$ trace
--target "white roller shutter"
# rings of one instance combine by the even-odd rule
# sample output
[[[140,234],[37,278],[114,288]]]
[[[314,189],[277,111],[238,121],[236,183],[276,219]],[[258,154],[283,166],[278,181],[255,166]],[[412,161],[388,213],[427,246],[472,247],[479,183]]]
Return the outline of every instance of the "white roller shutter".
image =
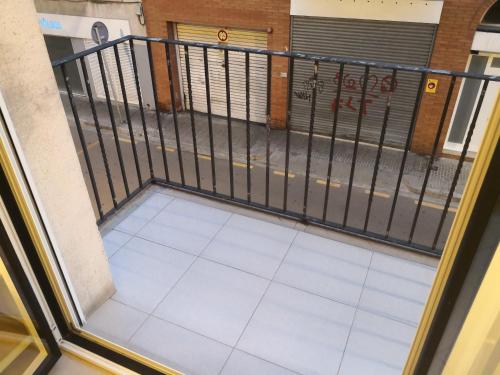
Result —
[[[127,97],[127,103],[138,104],[138,99],[132,63],[131,52],[128,43],[117,44]],[[107,80],[111,99],[123,102],[119,77],[113,48],[106,48],[102,53]],[[88,62],[93,79],[95,91],[98,98],[105,99],[105,94],[98,61],[97,54],[95,53],[88,56]],[[84,39],[85,50],[91,48],[97,45],[92,39]],[[116,98],[114,97],[116,93]]]
[[[266,123],[267,72],[267,60],[265,55],[250,55],[250,120],[254,122]],[[229,68],[231,104],[231,114],[233,118],[246,119],[246,109],[245,54],[238,52],[229,52]],[[214,50],[208,49],[208,58],[212,114],[227,116],[224,58],[224,52],[220,50]],[[193,110],[201,112],[207,112],[203,50],[196,47],[189,47],[189,56],[193,101]],[[267,49],[267,32],[262,32],[234,29],[225,29],[228,35],[227,44],[234,46]],[[177,35],[179,40],[211,43],[214,44],[218,43],[217,33],[222,28],[182,24],[177,24]],[[179,54],[181,66],[182,85],[184,93],[184,102],[189,108],[188,91],[188,86],[184,53],[181,46],[181,50]]]

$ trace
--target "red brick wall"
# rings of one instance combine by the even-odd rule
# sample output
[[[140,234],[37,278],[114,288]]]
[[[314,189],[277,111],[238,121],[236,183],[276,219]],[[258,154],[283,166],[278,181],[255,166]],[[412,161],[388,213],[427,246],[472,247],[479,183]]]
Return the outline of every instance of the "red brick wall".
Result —
[[[176,23],[188,23],[211,26],[231,27],[243,29],[264,31],[271,28],[272,32],[268,34],[268,49],[281,51],[289,49],[290,0],[214,0],[210,1],[190,0],[143,0],[148,37],[168,37],[167,22]],[[273,58],[272,83],[271,125],[277,127],[284,126],[286,111],[287,79],[279,76],[281,72],[287,72],[287,59]],[[168,77],[166,73],[165,52],[162,45],[153,45],[153,56],[160,107],[167,109],[171,106]],[[178,75],[174,75],[174,82],[177,90],[176,97],[179,92]]]
[[[430,66],[434,68],[458,71],[465,71],[475,31],[485,13],[497,0],[445,0],[440,21],[438,28]],[[418,153],[430,153],[434,142],[451,79],[441,76],[428,76],[439,80],[437,94],[424,93],[421,104],[412,143],[412,150]],[[440,138],[438,152],[440,153],[444,144],[451,118],[458,94],[461,80],[457,79],[454,92],[449,107],[444,127]]]

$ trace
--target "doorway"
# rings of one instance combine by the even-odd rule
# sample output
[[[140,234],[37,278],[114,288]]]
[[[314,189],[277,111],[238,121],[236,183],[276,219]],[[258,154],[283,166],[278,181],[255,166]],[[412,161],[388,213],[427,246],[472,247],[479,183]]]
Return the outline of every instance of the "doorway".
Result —
[[[454,112],[444,148],[449,151],[454,152],[461,152],[464,146],[467,137],[467,133],[473,121],[484,83],[479,80],[473,79],[465,79],[462,83],[457,103]],[[475,154],[478,150],[487,124],[493,110],[494,103],[500,87],[500,82],[490,81],[486,90],[481,107],[477,118],[474,132],[470,142],[468,153]],[[477,74],[494,75],[500,75],[500,54],[484,54],[480,53],[471,56],[469,63],[468,72]]]

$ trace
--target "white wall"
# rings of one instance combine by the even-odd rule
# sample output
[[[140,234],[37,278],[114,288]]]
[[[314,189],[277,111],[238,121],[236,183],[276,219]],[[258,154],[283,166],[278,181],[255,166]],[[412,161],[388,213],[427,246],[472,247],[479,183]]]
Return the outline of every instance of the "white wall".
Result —
[[[409,22],[429,23],[438,24],[443,6],[443,1],[432,0],[344,0],[291,0],[291,15],[321,17],[344,18]]]
[[[62,262],[69,275],[69,279],[81,308],[85,314],[89,314],[115,292],[102,241],[99,233],[75,148],[43,38],[39,28],[35,8],[32,0],[0,0],[0,23],[2,31],[0,35],[0,89],[12,124],[14,136],[19,146],[17,151],[21,154],[24,168],[30,177],[37,201],[54,248],[62,257]]]

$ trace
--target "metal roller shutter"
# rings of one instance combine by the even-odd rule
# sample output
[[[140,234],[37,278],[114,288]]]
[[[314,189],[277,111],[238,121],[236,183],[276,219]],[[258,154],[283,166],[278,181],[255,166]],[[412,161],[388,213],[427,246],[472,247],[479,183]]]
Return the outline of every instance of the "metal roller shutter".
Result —
[[[266,79],[267,65],[266,56],[250,55],[250,120],[254,122],[266,123],[266,92],[267,84]],[[246,109],[245,54],[238,52],[229,52],[229,68],[231,104],[231,114],[233,118],[246,119]],[[210,81],[211,108],[213,114],[223,116],[227,115],[224,58],[223,51],[208,49],[208,55],[209,77]],[[201,112],[207,112],[204,64],[203,59],[203,49],[195,47],[189,47],[189,56],[193,101],[193,110]],[[181,24],[177,24],[177,36],[179,40],[211,43],[214,44],[218,43],[217,35],[220,28],[215,27]],[[267,48],[267,33],[235,29],[225,29],[228,35],[228,44],[243,47],[259,48],[263,49]],[[188,92],[188,86],[184,53],[178,53],[181,66],[182,85],[184,93],[184,103],[189,107]]]
[[[292,51],[346,57],[390,63],[427,66],[432,48],[436,28],[435,24],[309,17],[296,16],[292,18]],[[315,125],[315,133],[331,135],[334,111],[339,108],[337,136],[342,138],[353,139],[355,134],[364,75],[364,66],[345,66],[341,97],[338,105],[335,100],[339,68],[338,64],[320,63],[319,70]],[[398,71],[385,140],[386,145],[401,147],[405,143],[417,94],[420,74]],[[371,143],[378,143],[383,120],[392,71],[380,69],[370,69],[360,140]],[[312,86],[309,82],[313,72],[313,65],[311,61],[296,60],[294,69],[291,126],[292,130],[309,131]]]
[[[128,43],[119,43],[118,50],[126,91],[128,103],[138,104],[138,99],[134,75],[130,48]],[[113,48],[108,48],[102,51],[103,60],[105,65],[106,78],[108,83],[111,99],[123,102],[119,77]],[[94,84],[97,97],[101,99],[105,99],[105,94],[98,61],[97,54],[93,53],[87,57]],[[85,48],[88,49],[98,45],[91,39],[84,39]]]

